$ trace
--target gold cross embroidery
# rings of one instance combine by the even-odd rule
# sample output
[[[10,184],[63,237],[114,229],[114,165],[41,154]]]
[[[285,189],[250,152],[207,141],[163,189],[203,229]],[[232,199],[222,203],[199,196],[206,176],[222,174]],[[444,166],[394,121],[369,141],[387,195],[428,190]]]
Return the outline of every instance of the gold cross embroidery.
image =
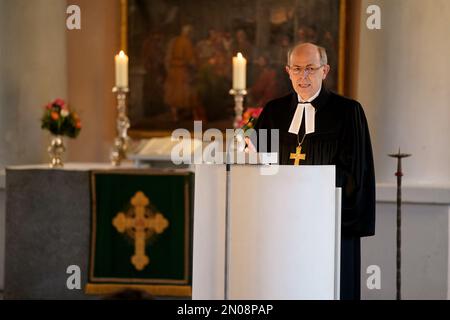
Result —
[[[295,153],[290,153],[290,159],[296,160],[294,161],[294,165],[299,165],[300,161],[301,160],[305,160],[306,158],[306,154],[301,154],[301,146],[297,146],[296,151]]]
[[[149,215],[148,212],[152,213],[149,208],[147,208],[150,202],[143,192],[138,191],[131,200],[132,208],[127,213],[119,212],[113,220],[113,224],[117,231],[121,233],[127,232],[127,234],[134,238],[135,254],[131,257],[131,262],[135,267],[139,271],[143,270],[145,266],[149,264],[150,260],[145,251],[145,246],[146,242],[152,235],[161,233],[168,227],[169,223],[167,219],[159,212]]]

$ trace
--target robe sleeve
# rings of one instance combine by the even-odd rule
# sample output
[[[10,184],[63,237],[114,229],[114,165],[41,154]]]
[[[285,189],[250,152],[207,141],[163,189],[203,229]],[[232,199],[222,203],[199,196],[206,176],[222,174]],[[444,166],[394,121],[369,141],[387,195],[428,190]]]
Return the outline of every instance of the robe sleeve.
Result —
[[[372,150],[369,131],[366,118],[360,103],[354,102],[354,104],[350,105],[345,116],[345,125],[342,135],[339,140],[339,153],[336,165],[337,169],[337,185],[342,187],[342,230],[344,235],[365,236],[370,236],[375,234],[375,177]]]

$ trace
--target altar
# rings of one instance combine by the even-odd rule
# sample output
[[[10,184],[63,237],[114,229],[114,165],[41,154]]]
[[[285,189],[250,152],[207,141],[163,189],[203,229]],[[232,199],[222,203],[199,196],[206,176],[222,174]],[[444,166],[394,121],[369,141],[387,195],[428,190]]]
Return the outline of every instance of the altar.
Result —
[[[96,266],[95,274],[98,280],[91,288],[91,294],[86,294],[86,289],[89,285],[88,281],[93,271],[92,262],[93,252],[91,229],[93,207],[102,200],[92,198],[92,180],[95,172],[107,175],[126,172],[131,173],[138,178],[149,174],[189,176],[193,173],[186,170],[136,168],[130,164],[124,164],[119,167],[98,163],[68,163],[61,169],[48,169],[48,165],[15,166],[6,168],[6,239],[4,299],[98,299],[101,295],[118,291],[121,280],[105,282],[101,276],[112,272],[116,274],[120,271],[116,265],[113,271]],[[127,234],[120,234],[116,228],[120,228],[120,223],[116,221],[115,227],[108,219],[107,224],[112,231],[104,240],[112,239],[121,246],[135,250],[135,241],[131,239],[126,242],[123,238]],[[182,269],[186,272],[179,277],[186,277],[184,289],[178,292],[179,296],[189,296],[190,269]],[[177,231],[181,228],[176,226],[176,222],[163,207],[161,216],[155,215],[158,221],[168,220]],[[80,284],[79,288],[69,286],[68,283],[74,269],[79,268]],[[138,268],[129,263],[131,256],[127,255],[123,260],[132,275],[139,274]],[[188,266],[191,249],[186,241],[185,263],[180,263],[181,267]],[[158,251],[147,253],[151,264],[156,264]],[[109,257],[102,253],[106,261],[116,258],[117,254]],[[189,226],[191,217],[187,216],[183,221]],[[160,294],[165,295],[164,289],[168,286],[160,286]],[[169,245],[175,250],[176,243],[172,241]],[[146,279],[150,286],[158,284]],[[137,251],[141,262],[144,256]],[[161,185],[154,187],[162,189]],[[145,223],[152,224],[146,219]],[[144,213],[148,219],[148,212]],[[177,283],[175,278],[172,283]]]

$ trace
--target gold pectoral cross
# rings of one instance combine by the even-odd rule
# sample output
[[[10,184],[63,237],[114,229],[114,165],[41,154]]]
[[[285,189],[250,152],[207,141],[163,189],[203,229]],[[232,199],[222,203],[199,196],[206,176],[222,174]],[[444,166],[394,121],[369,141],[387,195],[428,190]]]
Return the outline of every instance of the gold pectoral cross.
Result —
[[[301,160],[305,160],[306,158],[306,154],[301,154],[301,146],[297,146],[296,151],[295,153],[290,153],[290,159],[296,160],[294,161],[294,165],[299,165],[300,161]]]

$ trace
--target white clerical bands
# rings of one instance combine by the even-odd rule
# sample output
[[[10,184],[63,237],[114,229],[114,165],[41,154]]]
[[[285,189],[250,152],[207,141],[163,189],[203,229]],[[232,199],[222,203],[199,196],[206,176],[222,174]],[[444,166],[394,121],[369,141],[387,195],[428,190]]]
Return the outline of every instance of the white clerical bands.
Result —
[[[315,130],[315,109],[310,102],[304,103],[298,103],[296,110],[289,129],[289,133],[298,134],[302,121],[303,116],[303,112],[305,109],[305,134],[313,133]]]

